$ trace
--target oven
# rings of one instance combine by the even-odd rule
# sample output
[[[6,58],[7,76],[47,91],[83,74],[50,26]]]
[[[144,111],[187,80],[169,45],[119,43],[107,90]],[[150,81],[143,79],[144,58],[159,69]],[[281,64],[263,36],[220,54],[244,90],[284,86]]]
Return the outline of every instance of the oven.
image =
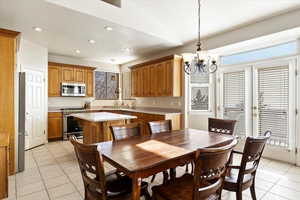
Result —
[[[75,83],[62,83],[61,86],[61,96],[70,97],[82,97],[86,96],[86,86],[85,84]]]
[[[63,109],[63,138],[64,140],[68,140],[69,137],[73,135],[77,137],[78,138],[82,138],[83,134],[83,128],[80,124],[77,119],[70,115],[76,113],[85,112],[84,109]]]

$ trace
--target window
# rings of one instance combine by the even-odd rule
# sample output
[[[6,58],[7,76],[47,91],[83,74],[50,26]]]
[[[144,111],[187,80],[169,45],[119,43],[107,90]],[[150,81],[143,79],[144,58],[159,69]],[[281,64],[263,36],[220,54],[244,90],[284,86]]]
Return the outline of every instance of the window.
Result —
[[[287,43],[274,46],[266,48],[253,50],[253,51],[244,52],[236,54],[225,56],[221,56],[220,61],[222,65],[230,65],[244,63],[257,61],[267,59],[278,57],[285,56],[293,55],[297,53],[297,43],[295,42],[289,42],[291,43]]]
[[[210,103],[211,99],[210,84],[210,74],[208,73],[197,73],[190,76],[190,89],[191,93],[190,98],[191,111],[210,111],[211,106]]]
[[[109,100],[118,99],[119,97],[119,74],[115,73],[108,72],[104,72],[96,71],[95,74],[95,98],[98,100]]]

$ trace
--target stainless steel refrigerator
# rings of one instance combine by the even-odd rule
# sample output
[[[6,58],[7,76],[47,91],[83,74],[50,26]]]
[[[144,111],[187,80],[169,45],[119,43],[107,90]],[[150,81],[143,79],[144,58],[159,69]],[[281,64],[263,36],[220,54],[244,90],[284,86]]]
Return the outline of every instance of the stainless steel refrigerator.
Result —
[[[26,135],[25,127],[25,123],[26,117],[25,119],[26,113],[26,73],[24,72],[20,72],[19,75],[19,105],[18,130],[18,172],[20,172],[24,171],[25,167],[25,133]]]

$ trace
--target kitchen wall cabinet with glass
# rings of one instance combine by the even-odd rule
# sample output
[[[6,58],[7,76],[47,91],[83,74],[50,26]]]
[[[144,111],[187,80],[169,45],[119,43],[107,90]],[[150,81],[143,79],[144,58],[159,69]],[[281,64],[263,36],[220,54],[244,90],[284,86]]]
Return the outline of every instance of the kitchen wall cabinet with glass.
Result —
[[[95,74],[95,98],[98,100],[112,100],[119,99],[119,75],[118,73],[106,72],[96,71]]]
[[[178,97],[182,95],[182,56],[172,55],[166,57],[154,60],[144,63],[137,65],[131,67],[131,91],[133,97],[162,97],[166,96],[173,97]]]

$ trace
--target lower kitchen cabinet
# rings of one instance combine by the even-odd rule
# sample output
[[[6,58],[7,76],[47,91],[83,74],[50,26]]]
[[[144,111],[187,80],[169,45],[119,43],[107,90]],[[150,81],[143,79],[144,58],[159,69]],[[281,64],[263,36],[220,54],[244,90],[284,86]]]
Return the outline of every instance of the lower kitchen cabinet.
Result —
[[[53,140],[60,139],[62,138],[63,126],[63,117],[61,112],[49,112],[48,115],[48,140]]]
[[[142,135],[150,135],[150,131],[148,125],[148,123],[152,121],[171,120],[172,122],[172,129],[175,130],[179,130],[182,128],[181,123],[181,114],[169,114],[163,115],[153,114],[141,113],[137,112],[123,111],[122,114],[135,116],[138,118],[130,120],[133,123],[140,123],[141,125],[142,131]]]
[[[1,133],[0,134],[0,164],[1,162],[0,169],[0,199],[4,199],[4,198],[8,197],[8,188],[9,162],[9,139],[8,135]]]

